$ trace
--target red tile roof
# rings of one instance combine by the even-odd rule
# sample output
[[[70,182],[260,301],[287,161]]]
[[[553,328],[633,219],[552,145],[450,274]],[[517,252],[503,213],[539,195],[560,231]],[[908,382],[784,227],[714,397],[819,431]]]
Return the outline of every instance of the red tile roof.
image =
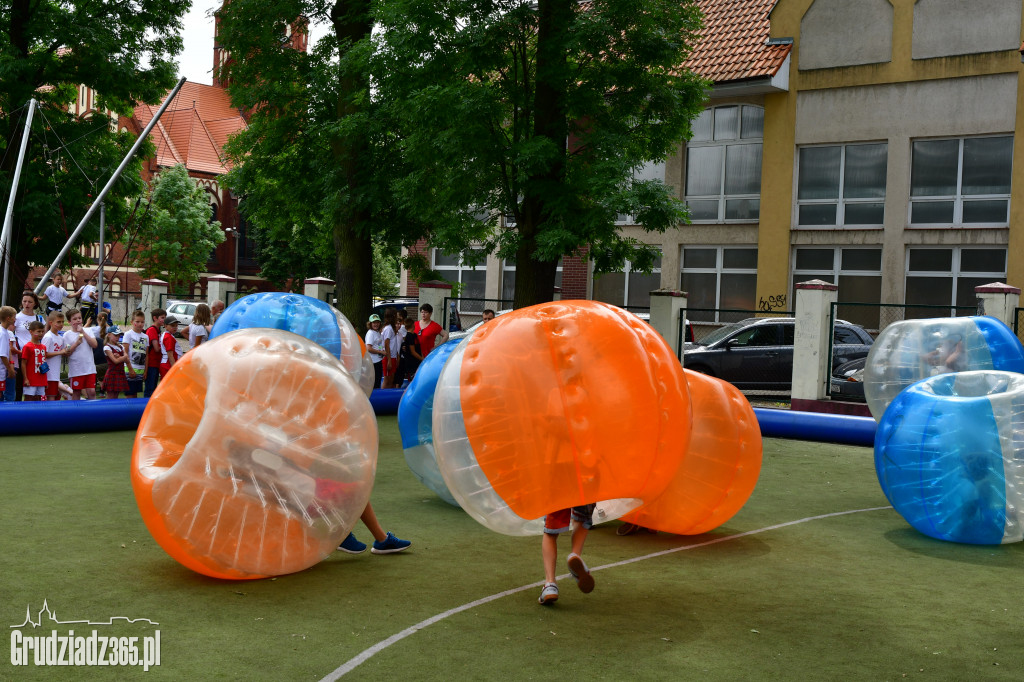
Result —
[[[792,45],[780,45],[770,46],[766,44],[769,34],[769,14],[777,0],[696,0],[704,16],[704,26],[702,36],[685,65],[700,75],[717,83],[775,76],[791,49]]]
[[[245,121],[238,110],[231,106],[227,93],[223,88],[187,82],[182,88],[150,135],[157,148],[157,162],[159,166],[171,166],[183,162],[189,170],[217,175],[226,173],[230,167],[221,150],[230,134],[246,127]],[[141,105],[135,108],[135,119],[143,126],[149,122],[159,107],[150,105]]]

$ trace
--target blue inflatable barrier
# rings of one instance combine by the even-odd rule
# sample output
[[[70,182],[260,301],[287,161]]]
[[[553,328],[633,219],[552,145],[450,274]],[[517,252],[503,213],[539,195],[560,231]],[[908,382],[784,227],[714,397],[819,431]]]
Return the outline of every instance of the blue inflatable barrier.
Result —
[[[767,408],[753,408],[761,429],[762,436],[866,446],[873,446],[877,423],[869,417],[804,412]]]
[[[0,404],[0,435],[19,435],[133,430],[137,428],[148,400],[144,398],[85,401],[64,400],[54,403],[23,402]]]
[[[0,404],[0,436],[18,435],[97,432],[135,430],[138,426],[143,412],[148,402],[145,398],[85,401],[62,400],[56,403],[45,404],[24,402]],[[392,415],[397,413],[404,389],[375,389],[369,399],[377,415]]]

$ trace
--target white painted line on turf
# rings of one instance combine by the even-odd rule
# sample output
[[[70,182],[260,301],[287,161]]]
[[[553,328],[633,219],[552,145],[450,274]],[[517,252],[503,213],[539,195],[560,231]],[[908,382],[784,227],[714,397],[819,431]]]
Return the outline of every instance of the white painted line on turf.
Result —
[[[527,590],[541,587],[545,581],[538,581],[533,583],[490,595],[448,610],[424,620],[389,637],[366,649],[323,678],[321,682],[332,682],[347,674],[376,654],[411,635],[451,616],[498,599]],[[682,551],[691,550],[812,521],[852,514],[892,509],[891,505],[878,507],[837,512],[800,519],[740,533],[716,538],[703,542],[661,551],[592,568],[591,572],[613,568]],[[570,578],[568,573],[556,577],[562,580]]]

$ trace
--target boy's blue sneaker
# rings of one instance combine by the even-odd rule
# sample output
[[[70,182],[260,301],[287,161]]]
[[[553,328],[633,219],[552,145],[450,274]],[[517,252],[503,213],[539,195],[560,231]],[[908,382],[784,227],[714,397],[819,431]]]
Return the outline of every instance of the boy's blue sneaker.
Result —
[[[364,543],[360,542],[354,535],[353,533],[350,533],[337,549],[352,554],[359,554],[365,551],[368,546]]]
[[[405,550],[411,545],[410,541],[399,539],[389,531],[384,541],[374,541],[371,551],[374,554],[386,554],[398,552]]]

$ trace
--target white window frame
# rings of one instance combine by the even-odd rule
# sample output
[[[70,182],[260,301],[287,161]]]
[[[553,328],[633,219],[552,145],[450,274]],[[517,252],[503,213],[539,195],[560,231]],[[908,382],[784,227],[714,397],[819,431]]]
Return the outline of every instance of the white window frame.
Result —
[[[882,255],[883,246],[873,244],[837,246],[833,247],[812,245],[811,244],[794,246],[791,253],[791,272],[790,289],[793,301],[795,302],[795,284],[808,280],[799,278],[826,273],[831,274],[833,278],[832,283],[838,284],[840,276],[882,276],[881,265],[878,270],[842,269],[842,250],[876,250]],[[797,270],[797,251],[801,249],[826,250],[833,250],[833,265],[831,269],[820,268]]]
[[[718,218],[691,218],[692,224],[744,224],[755,223],[760,220],[760,205],[758,209],[758,216],[753,218],[725,219],[726,205],[727,200],[760,199],[760,188],[757,194],[726,194],[726,164],[729,146],[752,144],[761,145],[763,154],[763,136],[755,138],[742,138],[742,108],[747,107],[760,109],[763,115],[764,108],[757,105],[738,103],[731,103],[708,107],[704,110],[709,111],[712,122],[712,139],[704,141],[686,141],[687,156],[691,149],[711,147],[723,147],[722,165],[719,183],[720,190],[718,195],[696,195],[692,196],[685,194],[688,178],[684,178],[683,189],[685,202],[718,199]],[[717,108],[736,107],[739,111],[739,137],[732,139],[714,139],[714,112]]]
[[[596,285],[597,278],[609,274],[623,273],[623,297],[621,303],[610,303],[627,310],[638,308],[645,308],[649,310],[650,306],[629,306],[629,279],[630,275],[633,271],[631,262],[627,259],[624,264],[623,269],[610,273],[594,274],[592,266],[591,269],[591,298],[593,299],[594,294],[593,290]],[[656,275],[660,278],[662,270],[661,263],[653,267],[650,273],[643,273],[639,270],[636,272],[647,275]],[[664,256],[662,252],[660,262],[664,262]]]
[[[509,271],[515,273],[517,269],[515,262],[511,262],[505,259],[501,260],[501,286],[499,290],[502,296],[504,295],[504,286],[506,282],[506,276]],[[562,281],[561,276],[563,273],[563,265],[564,259],[560,258],[557,263],[556,268],[556,286],[560,287]]]
[[[741,244],[716,246],[712,245],[694,244],[680,247],[680,270],[678,280],[682,289],[684,271],[693,274],[715,274],[715,298],[713,308],[715,309],[714,320],[700,322],[706,324],[711,322],[721,323],[719,311],[721,307],[722,274],[757,275],[757,267],[747,268],[724,268],[724,251],[732,249],[739,250],[752,250],[756,253],[758,249],[756,244],[745,245]],[[714,249],[716,253],[716,263],[714,268],[684,268],[686,248],[707,250]],[[752,307],[756,307],[756,300]]]
[[[995,244],[969,247],[959,246],[907,246],[905,254],[904,300],[905,305],[914,305],[906,303],[907,280],[915,277],[948,278],[952,279],[951,298],[949,306],[950,315],[956,315],[956,304],[959,284],[961,278],[976,278],[983,279],[991,277],[993,281],[1005,281],[1006,275],[1006,269],[1009,257],[1009,249],[1007,245]],[[1004,260],[1004,269],[1001,273],[991,272],[966,271],[961,268],[962,256],[963,252],[974,250],[1003,250],[1005,255]],[[949,271],[938,271],[910,270],[910,256],[912,250],[952,250],[951,267]]]
[[[852,229],[880,229],[884,227],[884,208],[887,185],[881,197],[861,198],[844,198],[845,180],[846,154],[848,147],[883,144],[886,148],[886,167],[888,167],[888,144],[886,140],[842,144],[800,145],[796,157],[796,181],[794,185],[795,210],[793,216],[793,229],[805,230]],[[816,148],[836,148],[840,148],[838,196],[834,199],[799,199],[800,161],[799,151],[803,149]],[[852,204],[868,204],[871,203],[883,203],[883,221],[878,223],[849,225],[845,223],[846,206]],[[802,205],[836,205],[836,223],[824,225],[804,225],[800,224],[799,210]]]
[[[1012,150],[1014,139],[1014,133],[1001,133],[1001,134],[954,137],[930,138],[919,138],[911,140],[911,150],[910,168],[913,168],[913,148],[915,142],[930,142],[948,140],[958,140],[957,187],[955,195],[933,195],[917,197],[913,195],[913,179],[911,175],[909,190],[911,194],[907,208],[907,224],[909,228],[916,229],[952,228],[961,229],[996,228],[1009,226],[1011,194],[962,195],[964,143],[966,139],[995,138],[1002,137],[1009,138]],[[985,223],[963,223],[963,205],[965,201],[978,200],[1000,200],[1005,198],[1007,208],[1005,221]],[[911,219],[914,203],[922,203],[954,202],[953,223],[913,223]]]
[[[443,250],[436,248],[431,248],[431,265],[434,270],[446,275],[445,279],[453,283],[463,284],[463,272],[479,272],[482,270],[485,274],[485,293],[486,291],[486,277],[487,265],[486,258],[480,264],[473,266],[464,263],[462,255],[458,254],[458,265],[440,265],[436,262],[438,253],[443,253]],[[484,251],[481,247],[471,245],[470,250],[479,251]],[[458,310],[461,314],[462,311],[462,305],[460,301]],[[448,278],[448,273],[453,273],[454,277]]]

